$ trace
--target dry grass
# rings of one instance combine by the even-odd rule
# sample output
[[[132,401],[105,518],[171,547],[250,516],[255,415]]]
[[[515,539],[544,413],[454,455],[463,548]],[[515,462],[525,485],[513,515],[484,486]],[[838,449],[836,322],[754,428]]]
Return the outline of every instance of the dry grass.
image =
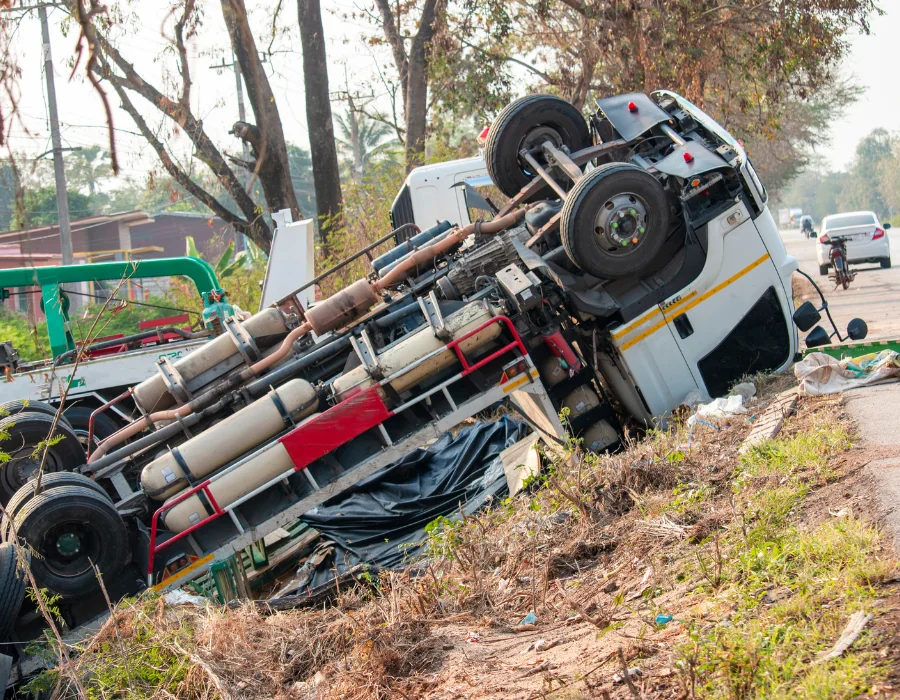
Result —
[[[828,458],[841,450],[839,403],[832,398],[806,399],[800,415],[785,424],[786,441],[742,459],[737,450],[766,401],[784,388],[785,379],[759,381],[762,397],[749,416],[740,416],[718,431],[698,424],[690,437],[686,424],[653,432],[618,455],[600,457],[582,452],[576,444],[557,459],[539,488],[478,515],[433,524],[423,575],[384,573],[375,587],[343,589],[334,606],[323,609],[266,613],[249,606],[235,610],[163,609],[158,600],[119,607],[118,626],[131,649],[148,635],[188,651],[157,662],[168,670],[184,666],[165,691],[178,697],[329,698],[443,697],[437,687],[471,667],[475,648],[460,638],[460,630],[480,629],[504,644],[524,646],[517,624],[531,611],[539,618],[538,634],[554,636],[555,653],[564,647],[571,624],[593,630],[592,652],[601,664],[589,671],[581,650],[570,661],[578,673],[561,681],[549,659],[519,674],[520,665],[497,665],[496,656],[487,656],[477,690],[488,695],[493,671],[502,679],[492,697],[513,696],[509,679],[542,693],[578,681],[587,691],[624,689],[609,680],[616,669],[617,648],[624,647],[626,661],[663,669],[666,681],[636,681],[647,697],[669,697],[648,692],[654,686],[675,692],[686,676],[672,672],[675,627],[663,629],[654,622],[657,612],[685,606],[701,609],[739,587],[742,575],[732,562],[755,532],[776,536],[795,515],[805,492],[837,478]],[[99,663],[116,653],[110,629],[103,631],[77,660],[90,684],[97,685]],[[170,697],[158,690],[134,693],[134,697]],[[664,644],[651,639],[658,634],[670,635]]]

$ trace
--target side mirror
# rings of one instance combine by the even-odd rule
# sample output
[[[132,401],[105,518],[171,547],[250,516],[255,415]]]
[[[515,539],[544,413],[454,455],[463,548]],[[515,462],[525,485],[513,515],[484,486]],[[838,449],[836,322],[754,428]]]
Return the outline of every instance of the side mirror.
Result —
[[[827,331],[820,326],[816,326],[806,337],[806,345],[810,348],[829,344],[831,337]]]
[[[821,320],[821,316],[818,310],[810,301],[806,301],[800,307],[796,309],[793,315],[794,322],[801,331],[806,332]]]
[[[848,323],[847,332],[848,337],[853,340],[862,340],[866,338],[868,330],[867,325],[863,319],[855,318]]]
[[[886,230],[891,229],[892,225],[889,223],[885,223],[882,227]]]

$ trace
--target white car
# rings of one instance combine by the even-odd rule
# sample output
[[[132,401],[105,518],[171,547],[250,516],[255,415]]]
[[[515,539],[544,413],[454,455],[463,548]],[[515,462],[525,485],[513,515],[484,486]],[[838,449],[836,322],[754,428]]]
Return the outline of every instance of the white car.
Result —
[[[891,267],[890,246],[886,230],[891,228],[889,223],[881,224],[876,214],[870,211],[860,211],[826,216],[823,220],[817,246],[817,258],[821,275],[827,275],[830,266],[829,259],[830,246],[826,241],[833,236],[840,236],[846,239],[846,244],[848,263],[879,263],[883,269]]]

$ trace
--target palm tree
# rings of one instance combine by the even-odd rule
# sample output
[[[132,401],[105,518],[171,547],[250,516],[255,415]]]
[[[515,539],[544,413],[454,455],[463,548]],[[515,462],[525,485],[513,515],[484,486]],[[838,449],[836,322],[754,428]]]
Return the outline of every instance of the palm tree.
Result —
[[[346,155],[345,163],[350,170],[353,180],[359,179],[377,157],[391,158],[390,149],[399,144],[395,138],[391,138],[392,131],[387,124],[368,118],[351,104],[345,115],[337,114],[335,117],[340,135],[335,139]]]

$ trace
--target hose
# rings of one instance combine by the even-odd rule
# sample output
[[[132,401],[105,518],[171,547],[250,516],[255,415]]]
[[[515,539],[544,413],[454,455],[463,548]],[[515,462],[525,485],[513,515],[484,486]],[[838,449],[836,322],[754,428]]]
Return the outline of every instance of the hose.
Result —
[[[282,359],[289,353],[294,342],[313,329],[309,322],[305,322],[286,336],[277,350],[253,365],[230,377],[222,384],[178,408],[153,413],[131,423],[109,437],[97,446],[87,463],[94,464],[112,448],[158,422],[182,419],[202,408],[234,387],[257,376]],[[409,270],[432,261],[442,253],[461,243],[472,233],[495,235],[518,222],[525,216],[526,208],[522,208],[487,222],[476,222],[450,232],[447,236],[432,244],[416,251],[391,270],[386,276],[370,284],[374,295],[405,280]],[[322,306],[330,301],[324,300]]]
[[[406,258],[384,276],[375,282],[373,286],[377,291],[381,291],[399,283],[406,279],[408,271],[432,261],[442,253],[461,243],[470,235],[476,232],[487,235],[493,235],[502,231],[518,222],[525,216],[526,208],[521,208],[502,217],[496,218],[488,222],[476,222],[450,232],[447,236],[432,244],[419,249]]]
[[[311,330],[309,323],[304,323],[289,333],[276,351],[237,374],[233,375],[224,383],[212,389],[179,408],[156,412],[146,416],[127,425],[100,443],[87,462],[92,465],[112,448],[158,422],[182,419],[194,412],[203,408],[229,390],[263,372],[288,354],[294,341]]]

